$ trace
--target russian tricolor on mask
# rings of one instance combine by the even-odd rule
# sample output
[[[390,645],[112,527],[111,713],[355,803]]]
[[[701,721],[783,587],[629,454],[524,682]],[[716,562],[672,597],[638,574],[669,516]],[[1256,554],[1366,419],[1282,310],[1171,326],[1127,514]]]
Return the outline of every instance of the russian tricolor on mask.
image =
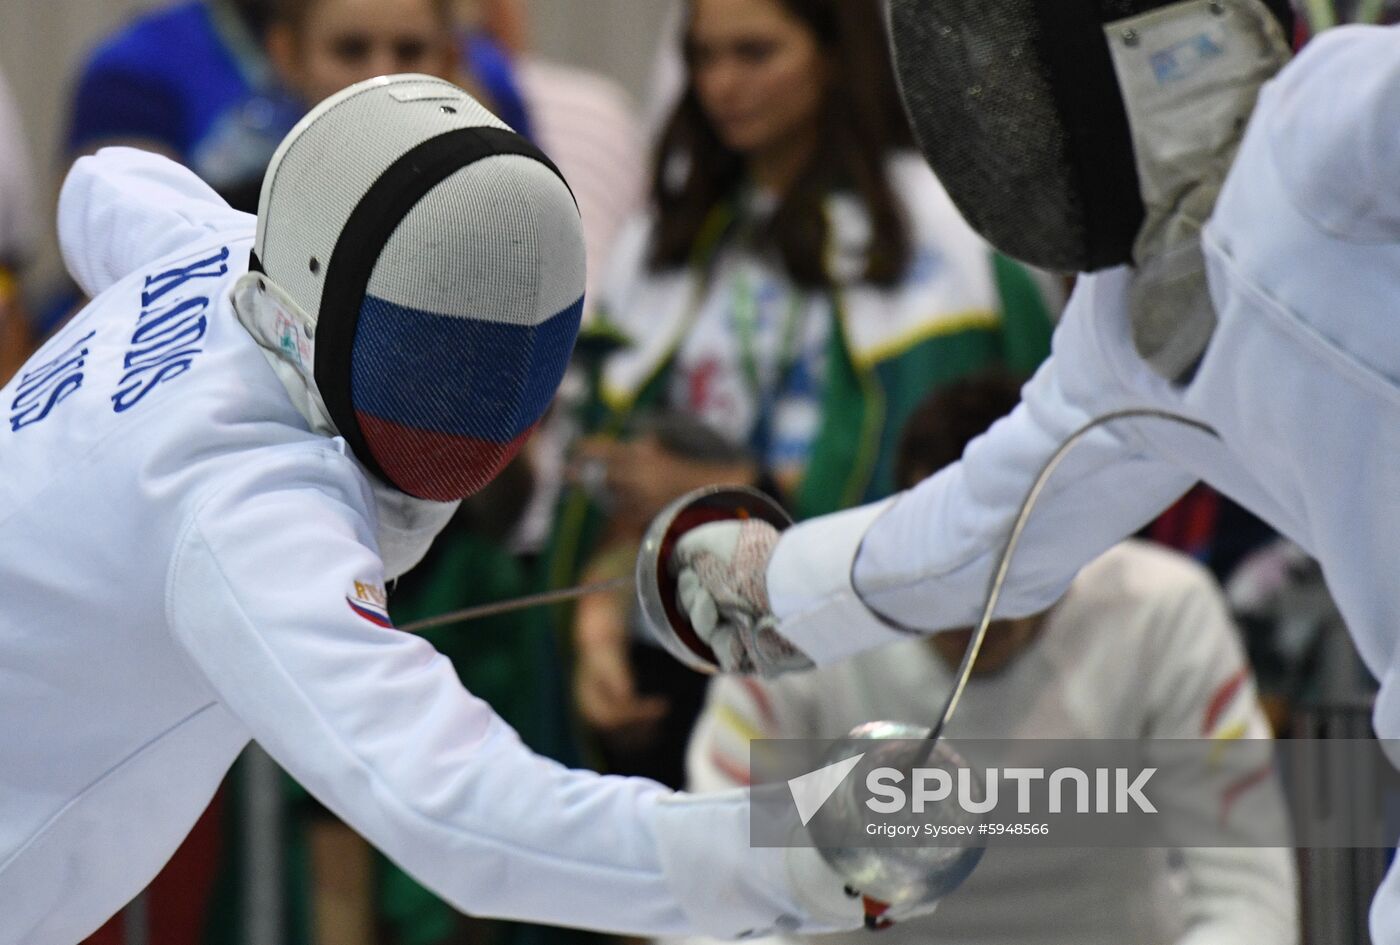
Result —
[[[583,238],[576,205],[561,175],[545,156],[453,85],[423,76],[401,76],[361,83],[323,103],[285,141],[264,183],[253,264],[297,304],[315,336],[314,381],[331,421],[369,472],[410,496],[444,503],[460,499],[482,488],[510,461],[542,418],[562,378],[579,327],[584,279]]]
[[[520,449],[547,409],[562,378],[579,327],[582,299],[534,325],[519,325],[470,316],[454,316],[404,307],[369,295],[362,308],[352,364],[351,393],[355,416],[365,441],[385,479],[412,495],[437,501],[451,501],[473,493],[490,481]]]

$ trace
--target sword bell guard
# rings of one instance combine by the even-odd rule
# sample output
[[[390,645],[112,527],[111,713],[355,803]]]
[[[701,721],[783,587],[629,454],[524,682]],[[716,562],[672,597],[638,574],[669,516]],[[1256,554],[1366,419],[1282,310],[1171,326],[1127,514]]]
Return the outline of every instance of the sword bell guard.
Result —
[[[772,498],[756,489],[740,486],[708,486],[688,493],[675,500],[659,513],[648,528],[639,551],[636,569],[638,597],[645,624],[655,640],[682,663],[699,672],[709,674],[718,673],[719,665],[712,650],[699,637],[678,605],[676,576],[670,572],[669,562],[676,544],[685,533],[701,525],[719,521],[753,519],[765,521],[781,531],[792,524],[792,518]]]

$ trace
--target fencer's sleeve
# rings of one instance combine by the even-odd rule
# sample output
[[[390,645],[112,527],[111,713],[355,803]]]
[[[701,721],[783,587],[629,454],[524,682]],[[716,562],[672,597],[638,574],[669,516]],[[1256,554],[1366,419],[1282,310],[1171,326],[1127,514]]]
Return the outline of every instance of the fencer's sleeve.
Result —
[[[1209,740],[1219,745],[1208,777],[1194,779],[1188,788],[1201,796],[1180,808],[1201,818],[1201,831],[1210,833],[1217,825],[1246,815],[1258,822],[1285,822],[1283,794],[1267,755],[1238,745],[1239,739],[1270,739],[1270,727],[1259,703],[1253,675],[1224,600],[1211,575],[1195,563],[1172,559],[1169,566],[1148,568],[1130,578],[1143,584],[1139,617],[1146,622],[1135,690],[1141,695],[1147,746],[1170,745],[1173,739]],[[1175,945],[1295,945],[1299,938],[1297,878],[1290,847],[1216,847],[1181,848],[1185,888],[1183,907],[1185,932]]]
[[[234,210],[193,172],[166,157],[131,148],[113,146],[77,160],[69,172],[59,195],[58,238],[67,269],[87,296],[95,296],[128,275],[187,246],[212,240],[218,234],[230,233],[230,238],[253,236],[256,223],[254,216]]]
[[[780,632],[819,664],[834,662],[874,646],[906,638],[908,628],[924,632],[974,624],[986,597],[990,578],[1018,510],[1043,466],[1066,439],[1096,416],[1142,402],[1121,376],[1121,363],[1110,360],[1099,333],[1104,320],[1120,316],[1121,292],[1100,293],[1099,276],[1082,279],[1054,335],[1052,355],[1026,386],[1019,408],[969,445],[963,459],[910,490],[885,501],[801,523],[783,534],[767,569],[767,587]],[[1001,616],[1027,615],[1045,609],[1061,595],[1080,567],[1126,536],[1134,533],[1189,488],[1195,478],[1148,448],[1131,419],[1093,430],[1064,460],[1042,494],[1014,558],[997,613]],[[1109,286],[1121,288],[1121,273]]]
[[[449,662],[420,638],[393,629],[382,609],[382,569],[373,544],[366,487],[348,459],[328,446],[265,457],[205,498],[189,514],[169,567],[167,605],[171,632],[219,696],[271,756],[323,803],[428,887],[459,909],[475,914],[641,935],[705,934],[730,938],[802,912],[789,897],[782,850],[749,848],[749,795],[735,790],[707,797],[675,794],[650,781],[576,772],[531,753],[486,704],[465,692]]]

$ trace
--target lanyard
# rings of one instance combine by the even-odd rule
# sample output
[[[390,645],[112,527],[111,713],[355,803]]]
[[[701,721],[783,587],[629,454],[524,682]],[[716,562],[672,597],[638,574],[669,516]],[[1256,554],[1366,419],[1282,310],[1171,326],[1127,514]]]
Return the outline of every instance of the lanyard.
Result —
[[[761,462],[766,462],[770,445],[772,416],[777,400],[781,395],[799,358],[799,333],[803,320],[803,295],[793,290],[783,325],[776,369],[771,386],[764,385],[758,363],[757,348],[758,305],[756,292],[745,265],[741,260],[734,278],[730,309],[731,318],[739,343],[742,372],[757,404],[754,432],[751,437],[751,444]]]

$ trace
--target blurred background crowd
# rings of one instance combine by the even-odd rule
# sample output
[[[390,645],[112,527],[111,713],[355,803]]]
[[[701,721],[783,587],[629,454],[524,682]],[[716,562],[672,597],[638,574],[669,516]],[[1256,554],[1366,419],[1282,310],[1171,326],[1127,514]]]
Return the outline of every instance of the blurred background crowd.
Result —
[[[631,573],[644,525],[673,498],[707,483],[747,483],[771,493],[799,519],[875,499],[937,471],[1017,402],[1019,384],[1044,358],[1071,281],[1000,257],[969,230],[916,154],[896,95],[875,0],[0,0],[0,382],[83,301],[59,265],[51,222],[61,175],[77,157],[114,144],[155,150],[191,167],[238,209],[256,212],[262,176],[279,140],[313,104],[354,81],[391,72],[424,72],[458,82],[553,157],[575,190],[590,252],[585,326],[560,398],[528,451],[487,491],[467,502],[426,560],[390,591],[397,623],[536,591]],[[1199,486],[1133,542],[1109,553],[1052,612],[996,626],[971,694],[972,737],[1206,737],[1364,734],[1371,690],[1312,562],[1226,498]],[[492,704],[534,748],[571,765],[707,788],[746,783],[745,740],[757,736],[838,736],[866,717],[927,716],[940,701],[967,634],[944,633],[904,651],[776,686],[732,681],[711,687],[645,638],[628,592],[431,631],[469,689]],[[465,918],[440,903],[287,780],[275,780],[271,803],[250,803],[247,771],[227,784],[188,843],[140,902],[91,940],[106,945],[246,942],[423,945],[571,942],[600,936]],[[1253,942],[1249,908],[1297,922],[1292,859],[1274,851],[1254,855],[1056,859],[987,867],[909,942],[1037,942],[1056,903],[1065,941]],[[1113,627],[1073,602],[1097,594],[1120,602]],[[1310,931],[1315,942],[1362,941],[1364,921],[1339,933]],[[268,817],[275,820],[273,860],[250,839]],[[1248,876],[1274,876],[1275,900],[1250,892]],[[1027,689],[1044,698],[1033,710],[1008,706]],[[1046,895],[1070,875],[1079,897]]]

